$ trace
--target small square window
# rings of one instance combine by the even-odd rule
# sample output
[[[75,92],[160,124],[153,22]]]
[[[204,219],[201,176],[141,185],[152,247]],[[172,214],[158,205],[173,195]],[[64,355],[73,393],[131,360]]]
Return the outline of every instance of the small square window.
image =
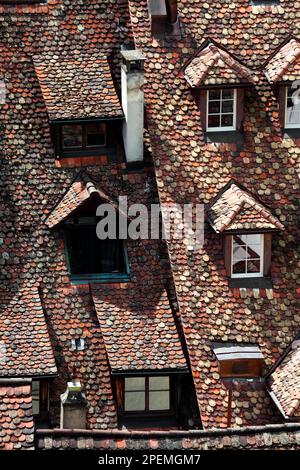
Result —
[[[232,261],[231,276],[232,278],[241,277],[258,277],[263,276],[263,246],[264,238],[263,234],[237,234],[232,236]]]
[[[207,120],[206,125],[207,131],[215,132],[216,131],[232,131],[236,130],[236,110],[237,106],[236,101],[236,89],[232,89],[228,89],[212,90],[207,90]]]
[[[124,412],[142,412],[145,414],[164,412],[169,412],[171,407],[170,386],[170,378],[167,376],[155,376],[151,377],[135,377],[125,378],[124,393]]]

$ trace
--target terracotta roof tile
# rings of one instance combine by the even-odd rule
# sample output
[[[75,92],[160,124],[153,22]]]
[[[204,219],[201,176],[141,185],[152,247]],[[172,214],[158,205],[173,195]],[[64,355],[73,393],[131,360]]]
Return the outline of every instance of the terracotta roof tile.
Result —
[[[193,59],[188,64],[184,71],[185,77],[189,84],[193,87],[197,87],[205,85],[225,84],[234,83],[253,83],[253,75],[250,69],[240,63],[235,57],[213,43],[209,43],[206,47],[200,49]]]
[[[187,369],[187,366],[166,291],[155,291],[144,286],[139,289],[135,287],[129,287],[121,289],[96,286],[92,288],[93,299],[105,344],[111,368],[114,372],[128,370],[132,371],[139,370]]]
[[[212,226],[217,233],[232,230],[251,230],[255,229],[278,230],[284,230],[283,226],[277,218],[273,215],[269,209],[264,206],[249,193],[239,188],[236,184],[232,183],[231,185],[221,192],[217,198],[209,205],[207,211],[209,220]]]
[[[8,292],[2,289],[0,293],[0,377],[19,376],[39,376],[52,375],[57,373],[57,371],[47,326],[37,286],[28,285],[15,292]]]
[[[289,42],[285,43],[270,59],[267,63],[265,67],[267,77],[270,82],[273,83],[280,81],[292,81],[300,79],[300,42],[293,38]]]
[[[34,426],[32,410],[32,401],[30,384],[22,384],[10,383],[4,384],[0,383],[0,450],[34,450]]]
[[[275,399],[275,403],[279,403],[279,406],[284,415],[289,418],[300,417],[300,339],[296,339],[292,344],[288,352],[272,373],[269,380],[269,390]]]
[[[35,57],[34,61],[36,73],[38,77],[50,120],[87,118],[104,118],[119,117],[123,115],[119,100],[114,86],[109,65],[105,56],[99,54],[95,56],[81,53],[75,51],[73,56],[60,56],[56,55]]]

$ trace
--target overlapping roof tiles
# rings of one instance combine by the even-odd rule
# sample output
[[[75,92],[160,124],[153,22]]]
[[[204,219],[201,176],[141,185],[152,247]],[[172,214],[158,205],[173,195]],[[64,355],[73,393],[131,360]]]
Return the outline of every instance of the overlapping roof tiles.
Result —
[[[150,370],[154,371],[171,369],[180,371],[188,369],[166,291],[155,291],[142,285],[138,290],[136,285],[122,288],[94,286],[92,290],[93,299],[104,340],[109,362],[113,372],[122,371],[129,371]]]
[[[269,390],[274,401],[278,404],[281,411],[286,418],[300,418],[300,340],[299,338],[293,341],[286,355],[274,370],[269,379]]]
[[[109,65],[106,57],[100,54],[96,55],[90,55],[74,51],[73,56],[60,56],[56,55],[38,56],[34,57],[34,64],[50,120],[89,118],[102,118],[121,117],[123,114],[119,100],[113,82]]]
[[[8,292],[3,289],[0,292],[0,377],[48,376],[57,374],[57,370],[49,335],[41,302],[37,286],[33,285],[22,286],[19,291],[13,292]]]
[[[0,450],[34,450],[34,426],[32,410],[32,405],[31,388],[29,383],[16,383],[10,382],[4,383],[0,382]]]
[[[245,66],[232,55],[214,43],[210,43],[205,47],[200,49],[186,67],[184,73],[186,79],[191,87],[197,87],[205,85],[216,85],[234,83],[253,83],[253,74],[250,69]]]
[[[270,210],[257,200],[248,192],[240,188],[233,182],[225,188],[213,202],[209,204],[207,212],[209,220],[212,226],[217,233],[233,230],[251,230],[255,229],[259,230],[263,229],[268,230],[284,230],[283,224],[274,216]]]
[[[279,49],[267,62],[265,67],[266,73],[268,79],[271,83],[275,83],[281,81],[293,81],[299,79],[300,75],[300,41],[294,38],[292,38],[281,47]]]

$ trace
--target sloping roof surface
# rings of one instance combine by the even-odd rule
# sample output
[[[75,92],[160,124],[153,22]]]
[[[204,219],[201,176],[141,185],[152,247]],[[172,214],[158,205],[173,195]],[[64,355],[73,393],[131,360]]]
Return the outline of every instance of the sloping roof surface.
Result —
[[[92,289],[94,303],[104,340],[110,364],[113,371],[140,370],[187,369],[186,363],[166,291],[158,292],[143,286],[138,291],[136,287],[121,288],[111,287],[104,288],[95,286]]]
[[[60,56],[56,55],[35,57],[34,62],[36,73],[38,77],[50,120],[88,118],[104,118],[119,117],[123,115],[119,100],[114,87],[109,65],[105,56],[100,54],[96,55],[91,55],[74,52],[74,56]]]
[[[283,230],[284,228],[278,219],[272,214],[270,210],[257,201],[251,194],[239,188],[236,184],[232,183],[225,191],[221,192],[220,196],[208,207],[208,217],[213,228],[218,233],[230,230],[268,229],[271,230],[276,229]]]
[[[280,81],[291,81],[295,80],[300,79],[300,42],[293,38],[281,47],[277,52],[267,63],[265,68],[267,77],[270,82],[274,83]]]
[[[30,384],[20,384],[8,383],[6,384],[0,384],[0,450],[34,450],[34,425],[32,411],[32,401]]]
[[[271,375],[269,381],[270,392],[275,396],[276,400],[279,404],[284,414],[289,418],[296,417],[300,417],[300,339],[296,339],[292,344],[290,350],[283,360],[279,364]]]
[[[8,292],[3,289],[0,292],[0,377],[19,376],[44,376],[56,374],[57,371],[52,348],[39,293],[37,286],[29,285],[21,288],[18,292]]]

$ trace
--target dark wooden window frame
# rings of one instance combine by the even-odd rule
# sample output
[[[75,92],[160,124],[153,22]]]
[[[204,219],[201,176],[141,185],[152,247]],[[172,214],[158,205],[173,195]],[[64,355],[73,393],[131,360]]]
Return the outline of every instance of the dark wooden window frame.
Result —
[[[232,271],[232,239],[235,234],[260,234],[264,235],[264,239],[263,260],[263,277],[270,277],[271,273],[271,268],[272,246],[272,232],[262,232],[254,231],[250,232],[244,231],[243,232],[239,231],[240,232],[225,233],[223,236],[223,246],[225,267],[227,276],[231,279]],[[249,279],[250,283],[252,279],[256,278],[245,278],[241,277],[240,279]],[[234,279],[239,279],[238,277]]]
[[[200,111],[201,121],[203,130],[209,133],[222,132],[227,133],[238,132],[242,132],[243,129],[244,111],[245,86],[241,86],[235,85],[229,86],[222,85],[224,86],[212,87],[206,86],[196,90],[197,100],[198,98],[198,104]],[[236,120],[235,118],[236,125],[234,130],[223,130],[221,127],[219,131],[211,130],[206,126],[207,120],[207,92],[216,89],[236,89]]]
[[[60,126],[60,136],[61,148],[64,153],[69,152],[73,152],[80,151],[78,152],[92,151],[96,151],[107,146],[107,128],[106,123],[102,122],[90,122],[88,123],[76,123],[64,124]],[[81,126],[82,145],[75,147],[63,147],[63,127],[66,126],[76,126],[74,125]],[[90,146],[87,145],[87,127],[92,124],[97,125],[103,125],[105,130],[104,134],[105,138],[105,143],[100,145]]]
[[[117,402],[118,412],[121,418],[148,418],[155,417],[160,418],[171,417],[176,416],[177,412],[178,390],[178,384],[177,377],[172,375],[165,374],[161,374],[151,375],[142,375],[137,376],[131,375],[119,377],[115,377],[116,400]],[[149,406],[149,378],[158,376],[169,377],[170,381],[170,408],[167,410],[148,410]],[[145,390],[145,410],[139,411],[125,411],[125,378],[130,378],[133,377],[145,377],[146,381]]]

